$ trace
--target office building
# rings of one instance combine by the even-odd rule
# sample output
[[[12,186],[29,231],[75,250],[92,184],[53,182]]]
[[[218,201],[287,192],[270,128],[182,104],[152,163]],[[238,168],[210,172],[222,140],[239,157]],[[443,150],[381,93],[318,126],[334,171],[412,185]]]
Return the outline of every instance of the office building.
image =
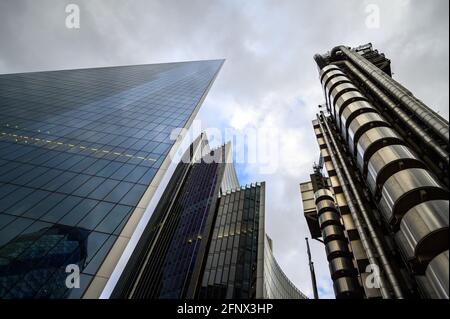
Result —
[[[168,154],[181,144],[170,136],[173,129],[189,127],[222,65],[222,60],[207,61],[114,67],[0,75],[0,298],[98,298],[103,290],[148,204],[156,190],[171,161]],[[77,266],[80,272],[80,289],[69,289],[65,283],[68,266]]]
[[[314,130],[320,149],[319,161],[314,167],[310,180],[300,185],[305,217],[312,237],[324,243],[336,298],[449,298],[449,195],[448,191],[449,151],[449,131],[448,122],[417,98],[407,89],[392,78],[391,61],[369,44],[355,48],[340,46],[323,55],[318,54],[314,58],[318,66],[320,79],[325,97],[325,102],[313,123]]]
[[[202,134],[187,150],[175,171],[141,238],[128,262],[112,295],[113,298],[148,299],[245,299],[280,298],[301,299],[306,298],[287,278],[273,257],[271,240],[266,236],[264,224],[265,206],[265,183],[259,183],[243,187],[239,185],[235,169],[233,164],[230,143],[211,151],[205,134]]]

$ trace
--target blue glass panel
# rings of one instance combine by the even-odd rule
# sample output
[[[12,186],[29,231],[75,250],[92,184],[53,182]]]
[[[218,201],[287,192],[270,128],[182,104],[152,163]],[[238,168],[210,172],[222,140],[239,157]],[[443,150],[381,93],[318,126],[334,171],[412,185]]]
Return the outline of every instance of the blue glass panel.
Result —
[[[86,217],[78,224],[78,227],[94,230],[97,226],[109,212],[114,206],[115,205],[110,203],[104,202],[100,202],[94,209],[90,211]]]
[[[103,221],[97,226],[96,231],[98,231],[108,233],[114,233],[115,230],[126,216],[130,213],[131,209],[132,208],[128,206],[118,205],[113,208],[113,209]]]

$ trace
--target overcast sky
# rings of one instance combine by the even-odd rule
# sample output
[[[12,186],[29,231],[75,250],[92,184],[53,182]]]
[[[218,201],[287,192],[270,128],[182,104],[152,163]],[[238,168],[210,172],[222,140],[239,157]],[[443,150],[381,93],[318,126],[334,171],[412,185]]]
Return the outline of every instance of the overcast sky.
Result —
[[[354,46],[371,42],[391,60],[394,77],[432,108],[438,111],[447,119],[449,114],[449,42],[449,0],[385,0],[381,1],[343,0],[248,0],[244,1],[224,0],[145,0],[140,1],[110,0],[69,1],[55,0],[0,0],[0,73],[181,61],[224,58],[226,62],[199,115],[204,127],[231,127],[240,132],[250,128],[268,128],[281,131],[279,166],[274,173],[262,173],[258,164],[237,165],[241,184],[259,181],[267,181],[266,231],[273,238],[275,255],[288,276],[307,295],[312,296],[304,239],[308,232],[302,213],[298,183],[308,180],[312,163],[318,159],[319,152],[312,129],[311,121],[323,99],[315,63],[312,58],[315,53],[323,53],[340,44]],[[320,293],[323,298],[333,297],[323,246],[312,242]],[[80,6],[80,29],[67,29],[65,8],[70,2]],[[380,11],[379,27],[366,23],[369,15],[366,10],[370,4],[376,4]]]

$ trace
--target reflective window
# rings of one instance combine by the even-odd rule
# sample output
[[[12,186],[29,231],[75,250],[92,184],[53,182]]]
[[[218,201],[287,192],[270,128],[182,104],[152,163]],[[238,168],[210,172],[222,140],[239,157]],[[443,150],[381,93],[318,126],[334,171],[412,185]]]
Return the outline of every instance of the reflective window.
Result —
[[[81,296],[99,267],[159,169],[174,141],[168,138],[172,128],[184,126],[209,86],[222,61],[198,62],[164,64],[0,75],[0,250],[8,251],[6,271],[0,274],[0,298],[76,298]],[[82,289],[78,292],[68,291],[64,285],[64,267],[69,262],[88,268],[82,276]],[[3,289],[3,282],[7,282],[7,288]]]

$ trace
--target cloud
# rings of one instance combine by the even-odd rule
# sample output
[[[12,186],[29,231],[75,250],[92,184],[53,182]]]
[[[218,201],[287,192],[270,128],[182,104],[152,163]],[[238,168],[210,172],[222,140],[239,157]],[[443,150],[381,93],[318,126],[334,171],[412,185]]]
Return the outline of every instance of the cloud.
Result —
[[[312,165],[319,153],[312,129],[311,121],[323,99],[316,67],[311,57],[318,52],[322,53],[339,44],[358,45],[371,42],[391,59],[395,78],[448,119],[449,114],[448,1],[359,0],[333,1],[264,0],[254,1],[220,0],[100,1],[73,0],[67,1],[31,0],[0,1],[0,73],[102,66],[223,58],[227,60],[199,115],[205,127],[231,127],[241,132],[251,128],[270,128],[282,132],[279,142],[279,160],[277,170],[270,174],[262,174],[257,164],[238,165],[241,182],[246,183],[265,180],[267,184],[267,230],[274,241],[274,253],[285,272],[302,291],[312,296],[304,239],[309,232],[303,217],[298,183],[308,179]],[[333,297],[323,245],[319,243],[311,242],[321,297]],[[69,30],[64,26],[65,17],[64,6],[69,3],[79,4],[81,11],[81,29]],[[380,9],[380,28],[370,30],[365,23],[367,16],[365,9],[368,4],[377,4]]]

